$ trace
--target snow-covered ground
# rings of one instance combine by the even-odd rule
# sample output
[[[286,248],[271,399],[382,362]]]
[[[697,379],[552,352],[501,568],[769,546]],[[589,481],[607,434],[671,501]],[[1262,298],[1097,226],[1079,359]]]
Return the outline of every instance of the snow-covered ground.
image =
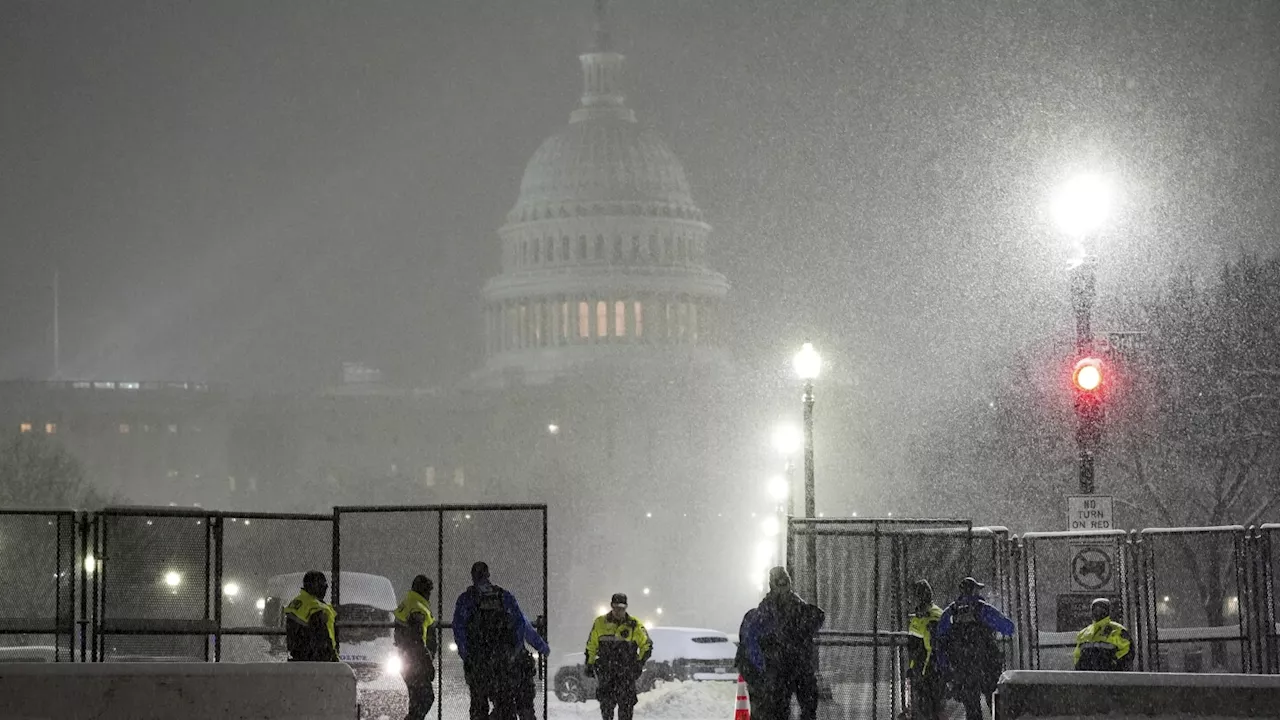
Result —
[[[654,690],[641,694],[635,712],[636,719],[651,718],[655,720],[731,720],[735,709],[736,684],[729,682],[662,682]],[[361,685],[362,717],[376,720],[398,720],[405,716],[407,700],[403,683],[389,677],[384,681]],[[450,683],[446,678],[441,706],[441,717],[445,720],[469,720],[469,697],[465,683]],[[548,718],[555,720],[598,720],[600,716],[599,703],[593,700],[580,703],[562,703],[552,695],[548,704]],[[539,695],[535,705],[540,718],[542,715],[542,699]],[[434,707],[429,717],[436,718]]]

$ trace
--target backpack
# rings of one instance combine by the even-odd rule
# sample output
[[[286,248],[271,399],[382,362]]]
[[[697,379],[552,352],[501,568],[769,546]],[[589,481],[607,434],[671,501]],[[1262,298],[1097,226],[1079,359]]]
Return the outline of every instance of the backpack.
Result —
[[[981,603],[977,601],[953,604],[952,624],[946,646],[948,661],[958,676],[977,677],[985,681],[987,676],[994,671],[997,675],[1003,662],[1002,653],[994,638],[993,631],[981,618]]]
[[[466,622],[466,634],[469,659],[481,663],[489,664],[509,661],[520,644],[514,620],[504,604],[505,591],[495,585],[483,590],[472,587],[469,591],[472,595],[474,609]]]

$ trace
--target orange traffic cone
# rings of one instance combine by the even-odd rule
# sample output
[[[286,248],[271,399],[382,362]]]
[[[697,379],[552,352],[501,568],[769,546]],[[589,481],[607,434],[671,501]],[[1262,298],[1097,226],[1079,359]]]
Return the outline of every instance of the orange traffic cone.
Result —
[[[751,716],[747,686],[744,678],[740,673],[737,683],[737,697],[734,718],[734,720],[750,720]]]

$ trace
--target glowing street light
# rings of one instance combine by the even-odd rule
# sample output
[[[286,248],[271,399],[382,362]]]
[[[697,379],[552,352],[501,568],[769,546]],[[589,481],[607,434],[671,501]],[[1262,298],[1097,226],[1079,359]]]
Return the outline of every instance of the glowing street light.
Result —
[[[240,587],[235,581],[229,581],[223,585],[223,592],[225,596],[233,598],[239,595]]]
[[[805,342],[793,358],[793,366],[798,377],[807,382],[814,380],[820,375],[822,360],[812,343]]]
[[[821,372],[822,362],[821,356],[811,343],[805,342],[793,358],[793,366],[797,375],[804,383],[803,405],[804,409],[803,422],[803,446],[805,479],[804,490],[804,517],[813,518],[816,512],[815,499],[813,428],[814,382]],[[811,569],[815,567],[816,559],[816,535],[812,532],[807,534],[806,547],[806,567]],[[812,587],[808,588],[810,597],[816,597],[816,573],[809,572]]]
[[[781,530],[781,524],[777,517],[771,517],[764,518],[761,528],[763,533],[766,537],[774,537],[778,536]]]
[[[803,444],[803,432],[796,426],[790,423],[777,426],[771,435],[771,442],[774,449],[781,455],[785,457],[791,457],[800,450]]]
[[[769,479],[767,487],[769,493],[772,498],[780,501],[786,498],[789,494],[789,487],[790,483],[786,477],[781,475],[775,475]]]
[[[165,584],[172,588],[176,588],[181,584],[182,580],[181,574],[175,571],[168,571],[163,578]]]
[[[84,558],[84,570],[91,576],[100,565],[100,564],[91,553]]]
[[[1104,176],[1089,173],[1074,176],[1059,187],[1051,202],[1051,212],[1054,224],[1060,232],[1074,240],[1080,241],[1101,228],[1109,216],[1114,195],[1111,183]]]

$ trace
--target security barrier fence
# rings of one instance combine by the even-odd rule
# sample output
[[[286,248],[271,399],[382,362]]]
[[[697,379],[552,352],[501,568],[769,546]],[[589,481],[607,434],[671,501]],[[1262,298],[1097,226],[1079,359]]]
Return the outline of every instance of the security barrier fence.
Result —
[[[493,581],[514,593],[530,620],[548,613],[547,508],[542,506],[343,507],[322,515],[235,513],[173,508],[111,508],[96,512],[65,510],[0,510],[0,661],[284,661],[283,609],[309,569],[323,570],[331,579],[331,599],[339,608],[338,651],[361,679],[362,702],[377,714],[403,714],[404,687],[395,670],[390,611],[416,574],[428,574],[436,584],[431,600],[443,646],[437,695],[440,712],[463,712],[467,697],[458,654],[449,651],[454,601],[470,583],[469,569],[476,559],[489,563]],[[973,527],[965,520],[790,519],[787,531],[787,561],[797,590],[827,610],[827,624],[818,637],[823,717],[891,717],[905,707],[906,633],[912,581],[928,579],[942,607],[954,597],[959,579],[970,575],[986,583],[985,597],[1014,620],[1018,633],[1004,645],[1006,668],[1069,669],[1075,634],[1089,622],[1089,603],[1098,596],[1111,598],[1114,618],[1131,629],[1136,670],[1280,674],[1280,525],[1024,534],[1012,537],[1002,528]],[[538,702],[546,712],[546,665],[539,668]]]
[[[72,658],[77,630],[76,620],[80,615],[74,603],[83,596],[81,579],[76,572],[77,513],[70,511],[0,510],[0,657],[0,661],[64,661]]]
[[[1100,596],[1112,600],[1112,617],[1130,628],[1136,670],[1280,674],[1280,608],[1277,603],[1277,579],[1280,575],[1280,525],[1073,532],[1028,533],[1011,537],[1004,528],[983,528],[952,520],[832,520],[792,518],[787,527],[787,557],[795,588],[827,610],[827,623],[818,636],[823,718],[895,718],[906,706],[906,645],[910,582],[924,578],[933,585],[936,603],[944,607],[956,596],[958,580],[970,575],[987,584],[981,593],[1015,622],[1017,633],[1003,645],[1006,669],[1070,669],[1077,632],[1090,623],[1090,602]]]
[[[468,715],[468,696],[461,662],[453,638],[452,617],[457,599],[472,583],[470,571],[474,562],[483,561],[489,566],[492,582],[512,593],[529,621],[548,615],[547,507],[543,505],[487,505],[479,506],[389,507],[338,507],[334,512],[333,597],[342,607],[366,607],[367,613],[344,622],[340,630],[340,653],[377,692],[366,693],[364,704],[370,715],[404,716],[408,700],[404,685],[399,680],[380,682],[379,673],[386,675],[384,660],[392,651],[389,635],[393,622],[389,613],[375,613],[378,579],[385,578],[396,588],[408,588],[416,575],[424,574],[433,579],[434,588],[430,602],[441,632],[437,691],[437,711],[454,718]],[[535,706],[547,711],[546,658],[537,659]]]
[[[283,609],[299,590],[304,572],[321,569],[331,579],[330,601],[339,611],[335,631],[340,656],[357,675],[363,710],[372,716],[405,714],[407,699],[392,638],[393,609],[416,574],[427,574],[436,581],[432,601],[442,648],[436,712],[466,713],[468,695],[457,653],[451,652],[453,600],[471,584],[469,570],[475,559],[488,561],[494,581],[516,595],[530,621],[547,613],[547,506],[485,506],[336,508],[332,514],[233,513],[181,508],[114,507],[95,512],[64,510],[0,510],[0,662],[150,662],[181,661],[284,662],[287,658]],[[538,701],[546,714],[545,658],[539,658]]]

